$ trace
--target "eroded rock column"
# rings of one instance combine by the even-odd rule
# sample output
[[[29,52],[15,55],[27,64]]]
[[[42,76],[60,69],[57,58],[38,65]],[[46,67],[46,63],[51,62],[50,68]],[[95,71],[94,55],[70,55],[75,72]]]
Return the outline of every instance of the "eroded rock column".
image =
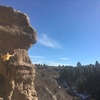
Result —
[[[36,41],[36,31],[31,27],[28,16],[25,14],[15,10],[14,9],[10,7],[0,6],[0,53],[1,55],[5,55],[8,51],[11,54],[15,54],[14,56],[9,59],[9,65],[7,66],[5,65],[3,60],[0,57],[0,97],[4,99],[5,100],[38,100],[36,91],[35,90],[34,84],[35,72],[34,65],[32,64],[27,52],[28,52],[28,50]],[[6,73],[9,72],[9,75]]]

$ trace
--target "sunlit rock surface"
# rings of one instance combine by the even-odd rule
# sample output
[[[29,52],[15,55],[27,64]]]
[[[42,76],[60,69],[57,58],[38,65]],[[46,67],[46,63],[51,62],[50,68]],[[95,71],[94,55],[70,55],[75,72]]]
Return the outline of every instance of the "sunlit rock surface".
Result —
[[[5,100],[38,100],[36,90],[35,92],[34,83],[35,73],[34,64],[33,66],[27,52],[30,47],[36,42],[36,33],[35,29],[31,27],[28,16],[25,14],[19,11],[17,11],[10,7],[0,6],[0,54],[5,55],[8,51],[10,54],[14,54],[15,53],[14,57],[10,58],[9,69],[9,75],[8,77],[7,70],[7,66],[5,66],[3,61],[0,57],[0,97],[4,99]]]

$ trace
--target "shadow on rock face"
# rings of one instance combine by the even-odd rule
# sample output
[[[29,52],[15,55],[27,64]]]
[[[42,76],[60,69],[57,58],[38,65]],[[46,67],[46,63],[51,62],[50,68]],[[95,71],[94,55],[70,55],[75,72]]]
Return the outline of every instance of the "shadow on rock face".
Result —
[[[32,64],[27,52],[30,47],[35,43],[36,43],[36,33],[35,29],[31,27],[28,16],[25,14],[15,10],[14,9],[10,7],[0,6],[0,52],[1,56],[3,59],[0,58],[0,97],[4,98],[4,100],[38,100],[36,92],[34,88],[34,82],[35,72],[34,65]],[[8,51],[9,55],[6,54]],[[11,56],[12,55],[14,56]],[[9,57],[10,56],[12,57]]]

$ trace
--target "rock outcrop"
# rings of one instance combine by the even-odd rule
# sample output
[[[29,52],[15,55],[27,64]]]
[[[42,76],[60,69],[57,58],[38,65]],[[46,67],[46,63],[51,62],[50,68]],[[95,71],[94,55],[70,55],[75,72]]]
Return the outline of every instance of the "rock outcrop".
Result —
[[[41,99],[43,100],[47,99],[48,100],[57,100],[56,94],[55,96],[47,87],[44,87],[43,91],[44,95],[44,97],[43,95]]]
[[[32,64],[27,52],[30,47],[36,42],[36,32],[30,25],[29,19],[27,15],[18,11],[17,11],[10,7],[0,6],[0,54],[4,55],[8,52],[11,54],[15,54],[14,57],[10,58],[8,64],[10,65],[5,65],[3,59],[0,58],[0,97],[4,99],[2,100],[38,100],[37,95],[35,90],[34,85],[35,72],[34,65]],[[9,72],[9,76],[8,74],[7,72]]]

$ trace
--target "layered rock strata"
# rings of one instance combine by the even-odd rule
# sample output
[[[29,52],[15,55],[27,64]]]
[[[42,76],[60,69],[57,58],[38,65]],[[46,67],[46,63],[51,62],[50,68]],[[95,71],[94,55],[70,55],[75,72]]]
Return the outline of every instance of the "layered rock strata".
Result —
[[[1,55],[5,55],[8,51],[10,55],[11,54],[15,54],[14,56],[9,59],[9,65],[5,65],[3,59],[0,58],[0,97],[4,99],[2,100],[38,100],[37,95],[35,90],[34,85],[35,72],[34,65],[32,64],[27,52],[30,47],[36,42],[36,33],[35,29],[31,27],[28,16],[26,14],[22,13],[19,11],[17,11],[10,7],[0,6],[0,53]],[[9,72],[9,76],[8,74],[7,72]]]

